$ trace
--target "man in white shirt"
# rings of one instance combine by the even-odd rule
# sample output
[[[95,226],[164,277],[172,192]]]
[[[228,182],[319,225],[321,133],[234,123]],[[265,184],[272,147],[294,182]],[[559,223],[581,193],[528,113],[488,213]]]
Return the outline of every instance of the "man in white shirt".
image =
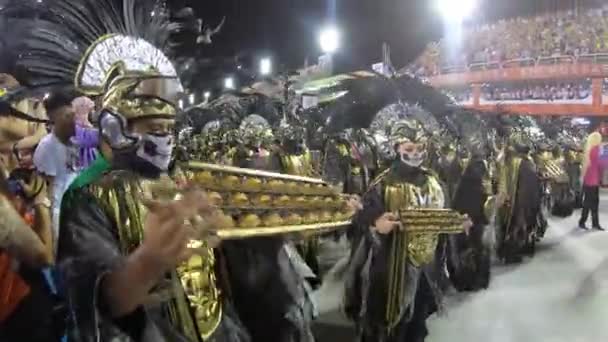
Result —
[[[75,118],[73,109],[71,103],[73,97],[63,93],[55,93],[45,100],[45,106],[49,119],[52,124],[52,132],[43,138],[40,142],[34,154],[34,164],[38,172],[46,177],[49,185],[48,191],[52,204],[53,233],[55,245],[57,241],[59,225],[59,214],[62,196],[78,173],[77,167],[78,152],[71,144],[70,139],[75,133]]]

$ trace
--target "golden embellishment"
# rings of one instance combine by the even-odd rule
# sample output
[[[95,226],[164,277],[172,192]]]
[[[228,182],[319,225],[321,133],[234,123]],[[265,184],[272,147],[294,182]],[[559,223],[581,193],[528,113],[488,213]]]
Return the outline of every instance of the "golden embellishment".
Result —
[[[567,175],[564,170],[560,165],[561,163],[563,166],[563,160],[554,157],[552,153],[548,151],[544,151],[537,156],[536,161],[540,175],[542,178],[560,183],[567,183],[569,180]]]
[[[386,319],[389,332],[398,324],[406,309],[411,304],[406,301],[406,280],[407,261],[416,267],[430,263],[434,258],[438,237],[442,233],[456,233],[456,225],[460,225],[458,232],[462,231],[463,218],[453,211],[442,209],[444,205],[443,191],[436,177],[429,175],[425,184],[421,187],[393,180],[388,173],[381,178],[373,183],[385,182],[384,191],[385,206],[387,211],[399,213],[404,224],[405,231],[395,231],[391,233],[392,242],[389,257],[388,288],[386,303]]]
[[[349,145],[342,143],[337,145],[338,152],[340,156],[345,157],[351,156],[350,155],[351,153],[351,149]]]
[[[119,34],[110,34],[101,37],[91,44],[80,61],[74,81],[76,89],[88,95],[95,96],[103,96],[102,103],[104,108],[119,113],[127,119],[135,119],[145,117],[175,117],[177,110],[175,103],[178,94],[182,89],[175,68],[162,51],[143,39]]]
[[[220,299],[220,292],[216,286],[217,282],[214,268],[215,262],[215,256],[212,249],[207,246],[205,242],[197,241],[199,243],[196,249],[204,251],[203,253],[193,256],[177,269],[183,287],[193,309],[198,329],[202,336],[203,340],[209,339],[221,322],[222,316],[222,305]]]
[[[311,233],[318,234],[331,231],[349,225],[351,222],[347,220],[321,224],[300,224],[294,223],[293,225],[276,227],[254,228],[242,228],[221,230],[216,233],[219,238],[226,240],[250,238],[264,236],[268,236],[301,233]]]
[[[179,285],[171,286],[168,290],[172,298],[169,304],[171,322],[180,332],[190,340],[195,341],[201,339],[206,340],[214,333],[221,321],[223,314],[222,304],[215,274],[215,259],[213,250],[201,241],[192,241],[198,253],[187,262],[178,267],[175,281],[179,281]],[[164,199],[171,198],[174,188],[168,184],[166,179],[156,182],[142,181],[138,178],[124,172],[114,172],[104,177],[98,184],[94,184],[90,188],[92,192],[99,201],[107,214],[111,217],[116,224],[123,253],[128,254],[137,248],[143,240],[144,234],[143,220],[147,212],[147,208],[141,203],[141,194],[152,194]]]
[[[80,91],[92,95],[99,95],[107,91],[107,86],[118,71],[133,73],[153,73],[177,78],[177,72],[172,64],[162,51],[144,39],[118,34],[109,34],[100,37],[88,47],[77,68],[75,80],[75,87]]]
[[[246,214],[239,219],[239,223],[238,224],[240,228],[252,228],[252,229],[257,227],[261,224],[261,220],[260,219],[257,215],[253,214]]]
[[[499,176],[498,180],[499,186],[499,192],[507,196],[505,203],[499,210],[500,215],[498,217],[500,220],[500,225],[503,225],[508,231],[513,214],[514,208],[511,204],[513,204],[517,195],[519,175],[519,171],[523,158],[516,156],[503,160],[499,169]]]
[[[224,200],[216,202],[223,215],[222,220],[216,220],[212,234],[222,239],[234,239],[297,233],[305,233],[317,234],[347,226],[353,213],[349,211],[348,198],[335,192],[329,185],[318,179],[219,165],[193,162],[186,165],[191,179],[198,183],[202,188],[215,194]]]
[[[464,224],[466,217],[453,210],[439,209],[406,209],[400,211],[400,219],[407,232],[410,236],[408,243],[408,254],[413,265],[418,267],[432,262],[434,257],[438,239],[438,235],[442,233],[450,233],[457,234],[462,233]]]
[[[312,156],[309,150],[306,150],[303,154],[297,155],[287,155],[281,156],[282,163],[284,168],[284,170],[287,174],[303,176],[311,176],[315,174],[312,160]]]
[[[400,220],[408,232],[413,233],[433,233],[437,232],[444,233],[461,233],[463,224],[466,220],[466,216],[450,209],[432,209],[422,208],[420,209],[403,209],[399,211]]]

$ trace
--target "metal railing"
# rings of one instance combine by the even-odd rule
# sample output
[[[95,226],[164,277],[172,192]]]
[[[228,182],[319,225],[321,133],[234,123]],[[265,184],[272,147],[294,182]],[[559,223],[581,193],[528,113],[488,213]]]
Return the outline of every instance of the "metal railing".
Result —
[[[606,63],[608,64],[608,53],[595,53],[593,54],[587,54],[579,55],[577,58],[577,62],[581,63],[583,62],[599,64]]]
[[[485,62],[476,62],[478,63],[473,63],[468,66],[468,69],[471,71],[475,71],[486,70],[487,68],[487,63]]]
[[[505,68],[509,68],[525,66],[532,66],[536,65],[537,60],[532,58],[520,58],[516,59],[513,59],[505,61],[502,63],[502,67]]]
[[[458,73],[462,72],[466,72],[470,69],[467,66],[463,65],[449,65],[445,66],[442,66],[440,69],[440,74]]]
[[[575,57],[568,55],[561,55],[557,56],[543,57],[538,57],[536,65],[544,65],[563,64],[571,64],[576,62],[576,61]]]
[[[534,58],[522,58],[514,59],[498,62],[499,61],[485,62],[476,62],[465,65],[447,65],[439,68],[438,72],[431,76],[446,74],[457,73],[472,71],[480,71],[507,68],[530,67],[541,65],[568,64],[581,63],[608,64],[608,53],[596,53],[594,54],[587,54],[576,56],[569,55],[549,56]]]

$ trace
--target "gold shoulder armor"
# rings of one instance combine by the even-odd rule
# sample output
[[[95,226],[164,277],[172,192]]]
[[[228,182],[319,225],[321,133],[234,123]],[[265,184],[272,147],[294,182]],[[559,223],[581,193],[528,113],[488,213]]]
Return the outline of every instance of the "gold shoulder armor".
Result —
[[[390,168],[388,168],[382,172],[371,182],[368,190],[373,188],[380,184],[387,176],[390,172]]]

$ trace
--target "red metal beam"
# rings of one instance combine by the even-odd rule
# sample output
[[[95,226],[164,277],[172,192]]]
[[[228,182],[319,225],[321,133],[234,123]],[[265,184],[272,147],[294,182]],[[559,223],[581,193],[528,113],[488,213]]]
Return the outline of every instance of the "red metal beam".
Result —
[[[437,87],[444,87],[459,86],[477,83],[489,83],[539,80],[561,80],[572,79],[595,78],[604,78],[608,77],[608,65],[594,64],[582,64],[576,63],[574,64],[540,65],[529,67],[503,68],[499,69],[465,72],[467,73],[457,73],[434,76],[430,78],[431,84]]]
[[[487,105],[467,106],[468,107],[484,111],[490,111],[494,112],[498,111],[516,114],[533,115],[549,115],[572,116],[604,116],[608,117],[608,105],[604,105],[596,106],[580,104],[498,104]]]

